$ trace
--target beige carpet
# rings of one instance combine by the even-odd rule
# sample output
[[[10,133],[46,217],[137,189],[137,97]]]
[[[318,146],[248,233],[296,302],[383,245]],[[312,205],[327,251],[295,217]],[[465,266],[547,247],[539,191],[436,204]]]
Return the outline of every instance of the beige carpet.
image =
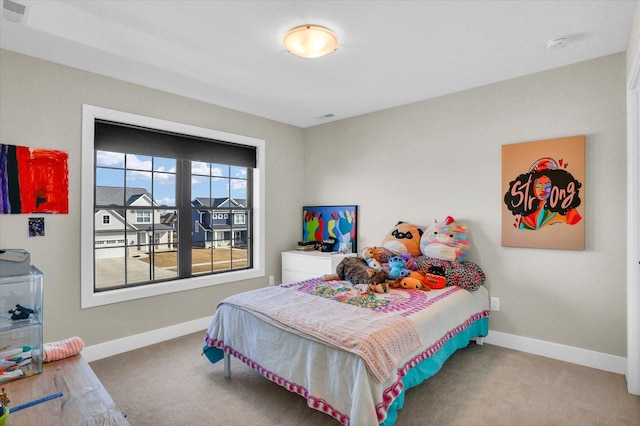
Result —
[[[419,425],[640,425],[640,396],[628,395],[624,376],[579,366],[485,344],[481,346],[472,344],[453,355],[438,374],[421,385],[407,391],[405,406],[399,413],[396,426]],[[290,426],[340,425],[328,416],[307,407],[304,399],[267,380],[232,357],[232,377],[228,379],[223,376],[223,363],[211,364],[201,353],[204,335],[203,331],[183,337],[91,363],[92,367],[119,407],[126,415],[132,425],[257,425]]]

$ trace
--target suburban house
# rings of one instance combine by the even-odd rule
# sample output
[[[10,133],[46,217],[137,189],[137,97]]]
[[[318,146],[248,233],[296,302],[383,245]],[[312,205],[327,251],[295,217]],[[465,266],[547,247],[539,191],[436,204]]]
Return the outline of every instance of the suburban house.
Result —
[[[129,256],[133,255],[135,251],[149,252],[149,246],[153,244],[157,250],[173,250],[173,223],[170,219],[163,220],[159,210],[137,209],[135,207],[148,207],[157,204],[145,188],[130,188],[116,187],[96,186],[96,204],[103,206],[120,206],[124,204],[127,208],[126,210],[105,208],[95,212],[96,252],[96,259],[116,257],[122,257],[125,246],[130,251]]]
[[[355,36],[326,61],[302,62],[263,35],[257,48],[266,50],[260,58],[283,60],[276,73],[304,77],[301,87],[272,88],[269,77],[254,78],[248,86],[256,92],[266,88],[284,97],[278,106],[246,93],[233,99],[223,77],[218,88],[203,83],[207,68],[184,66],[183,57],[193,54],[204,63],[218,52],[203,41],[194,52],[182,48],[183,39],[171,39],[172,56],[162,56],[162,73],[150,58],[153,50],[140,48],[131,41],[152,39],[142,16],[137,26],[104,27],[103,36],[95,35],[99,47],[84,45],[71,27],[49,18],[48,8],[61,7],[56,17],[70,16],[88,26],[100,22],[88,4],[70,5],[65,2],[44,2],[40,15],[34,1],[29,25],[2,20],[0,46],[0,142],[68,152],[69,214],[45,216],[45,237],[28,238],[28,215],[0,215],[0,247],[18,247],[30,251],[32,263],[43,271],[47,290],[44,303],[45,342],[81,335],[85,342],[84,354],[89,361],[207,328],[219,302],[233,293],[281,282],[281,252],[293,250],[302,235],[302,206],[358,205],[358,247],[376,246],[399,220],[425,226],[450,215],[467,226],[471,246],[468,259],[482,267],[490,295],[501,298],[500,310],[491,313],[490,332],[485,342],[625,375],[629,392],[640,395],[640,289],[638,268],[640,239],[640,8],[633,2],[609,2],[628,5],[633,14],[623,29],[625,42],[609,52],[574,61],[571,43],[565,50],[540,48],[550,63],[561,54],[563,64],[480,83],[469,64],[472,47],[426,64],[419,87],[446,83],[431,81],[427,71],[451,64],[464,75],[467,86],[391,106],[383,102],[395,90],[403,75],[390,73],[361,91],[345,91],[344,97],[365,97],[371,109],[355,116],[341,116],[341,99],[325,100],[325,92],[334,84],[357,81],[339,59],[375,49]],[[103,113],[163,122],[231,137],[259,146],[256,167],[250,166],[259,198],[193,198],[191,218],[194,247],[239,246],[255,231],[253,267],[236,273],[243,278],[223,281],[220,274],[195,279],[177,291],[137,289],[139,297],[93,305],[82,297],[88,279],[84,271],[96,229],[95,251],[106,257],[127,246],[144,252],[150,242],[171,251],[178,223],[175,212],[149,208],[157,205],[144,188],[95,188],[83,128],[87,110]],[[585,250],[562,250],[504,246],[501,241],[502,147],[511,144],[576,136],[587,138],[584,194]],[[316,102],[329,109],[310,112],[303,125],[271,116],[278,110],[290,111]],[[229,78],[251,72],[240,51],[217,70]],[[390,60],[399,71],[404,67],[401,47],[389,58],[377,57],[353,67],[360,74]],[[115,46],[133,47],[137,57],[127,62]],[[590,44],[589,33],[567,35],[571,42]],[[432,46],[425,42],[424,49],[405,54],[429,58]],[[538,47],[521,47],[520,56],[539,54]],[[521,6],[540,3],[542,9],[561,2],[517,2]],[[475,40],[490,36],[491,29],[473,34]],[[503,2],[459,2],[466,5],[486,3],[496,7]],[[80,48],[77,59],[68,59],[73,48]],[[448,37],[441,34],[430,43],[437,45]],[[387,16],[374,16],[378,29]],[[188,312],[175,304],[188,300]],[[99,210],[91,204],[94,189]],[[504,27],[517,25],[504,17]],[[488,68],[501,68],[486,58]],[[295,19],[295,6],[286,15]],[[252,203],[252,217],[245,210]],[[313,2],[354,4],[360,2]]]
[[[96,258],[122,257],[124,246],[131,251],[130,256],[136,251],[149,252],[149,245],[154,245],[156,250],[173,250],[175,242],[176,216],[174,211],[165,212],[155,209],[135,208],[159,205],[145,188],[132,188],[96,186],[96,204],[106,207],[95,212]],[[245,201],[231,198],[210,198],[196,197],[190,204],[197,208],[192,211],[193,239],[192,247],[206,248],[232,245],[236,247],[246,244],[247,232],[246,213],[232,210],[244,206]],[[105,206],[123,206],[123,199],[126,210],[110,209]],[[204,209],[196,209],[201,205]],[[219,208],[219,212],[211,211]]]
[[[193,246],[203,248],[226,246],[233,244],[234,248],[246,244],[247,234],[247,217],[245,212],[233,211],[234,208],[245,207],[246,201],[241,199],[225,198],[214,198],[196,197],[191,203],[193,207],[207,207],[202,209],[196,209],[192,211],[192,223],[194,224],[193,237]],[[221,211],[214,211],[219,208]]]

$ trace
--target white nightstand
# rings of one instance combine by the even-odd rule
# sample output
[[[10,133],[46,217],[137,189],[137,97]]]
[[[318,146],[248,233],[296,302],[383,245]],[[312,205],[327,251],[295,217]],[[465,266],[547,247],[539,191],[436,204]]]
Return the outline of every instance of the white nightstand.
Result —
[[[300,281],[321,276],[325,274],[331,274],[335,273],[336,268],[342,259],[348,256],[356,256],[356,253],[344,254],[313,251],[305,251],[293,250],[291,251],[282,252],[282,282],[287,283]]]

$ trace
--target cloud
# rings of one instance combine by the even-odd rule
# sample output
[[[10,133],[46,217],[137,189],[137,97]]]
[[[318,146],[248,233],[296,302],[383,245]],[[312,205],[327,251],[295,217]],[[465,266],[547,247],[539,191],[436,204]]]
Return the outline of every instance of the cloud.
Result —
[[[97,164],[99,165],[117,167],[124,168],[124,154],[104,151],[97,151]]]

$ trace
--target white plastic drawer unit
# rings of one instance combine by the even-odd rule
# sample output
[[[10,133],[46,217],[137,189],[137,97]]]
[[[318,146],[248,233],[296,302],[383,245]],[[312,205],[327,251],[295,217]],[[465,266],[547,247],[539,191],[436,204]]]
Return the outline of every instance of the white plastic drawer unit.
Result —
[[[302,251],[294,250],[282,253],[282,282],[285,283],[295,282],[307,279],[319,277],[323,275],[335,273],[336,267],[345,256],[355,256],[355,253],[349,254],[326,253],[315,251]]]

